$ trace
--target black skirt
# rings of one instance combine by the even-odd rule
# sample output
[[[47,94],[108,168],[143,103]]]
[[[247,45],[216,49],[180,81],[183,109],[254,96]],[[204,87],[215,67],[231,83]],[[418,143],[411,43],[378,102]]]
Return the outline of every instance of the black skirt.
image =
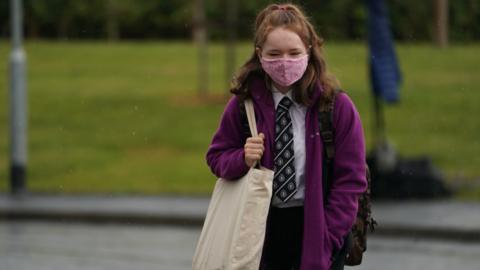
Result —
[[[301,256],[302,252],[303,226],[304,209],[303,206],[297,207],[281,208],[271,207],[269,214],[265,242],[263,250],[263,257],[260,269],[265,270],[295,270],[300,269]]]

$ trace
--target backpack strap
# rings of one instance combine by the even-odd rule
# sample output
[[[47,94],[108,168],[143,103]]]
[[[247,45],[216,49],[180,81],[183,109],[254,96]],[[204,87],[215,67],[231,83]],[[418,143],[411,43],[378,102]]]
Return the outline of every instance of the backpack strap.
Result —
[[[362,194],[359,199],[359,206],[356,220],[352,228],[345,237],[343,246],[339,249],[332,252],[332,269],[344,269],[343,265],[355,266],[361,263],[363,255],[366,249],[367,241],[366,235],[368,227],[372,233],[377,223],[371,216],[370,185],[370,178],[367,164],[367,177],[368,187],[367,191]],[[342,90],[336,90],[332,99],[326,106],[320,108],[318,116],[321,137],[324,147],[323,170],[323,182],[322,180],[324,199],[325,206],[331,189],[334,168],[333,163],[335,155],[334,138],[333,116],[335,99]]]
[[[328,162],[334,161],[333,160],[335,156],[334,137],[334,133],[332,121],[333,113],[332,109],[327,111],[325,111],[319,112],[319,125],[321,138],[324,145],[326,157]]]
[[[332,98],[331,101],[320,110],[319,109],[318,117],[320,133],[324,148],[323,169],[323,178],[324,204],[326,204],[330,189],[333,176],[333,168],[335,153],[334,136],[335,136],[333,124],[333,116],[335,100],[338,93],[343,92],[342,90],[336,89]]]

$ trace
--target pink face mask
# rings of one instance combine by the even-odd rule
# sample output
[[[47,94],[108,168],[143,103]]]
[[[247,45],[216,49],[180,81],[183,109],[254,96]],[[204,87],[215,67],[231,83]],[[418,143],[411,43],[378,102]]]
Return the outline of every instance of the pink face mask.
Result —
[[[300,79],[303,75],[307,67],[308,63],[308,54],[306,54],[298,58],[290,58],[270,59],[266,59],[260,56],[260,61],[263,69],[271,78],[275,82],[281,86],[287,87],[291,85]]]

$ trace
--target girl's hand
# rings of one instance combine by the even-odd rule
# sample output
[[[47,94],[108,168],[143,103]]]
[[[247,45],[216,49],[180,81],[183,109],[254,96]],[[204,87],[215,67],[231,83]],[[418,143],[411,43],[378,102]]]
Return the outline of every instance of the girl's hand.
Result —
[[[245,152],[245,162],[247,166],[252,167],[255,162],[260,160],[263,155],[264,149],[264,137],[265,137],[263,133],[260,133],[259,136],[255,137],[251,137],[247,138],[244,148]]]

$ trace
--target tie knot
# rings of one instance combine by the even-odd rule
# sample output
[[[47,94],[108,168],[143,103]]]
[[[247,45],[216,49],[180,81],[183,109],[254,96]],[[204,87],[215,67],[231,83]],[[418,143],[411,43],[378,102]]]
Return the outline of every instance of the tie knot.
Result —
[[[289,98],[285,96],[286,97],[283,97],[278,106],[282,109],[288,111],[290,107],[293,103]]]

